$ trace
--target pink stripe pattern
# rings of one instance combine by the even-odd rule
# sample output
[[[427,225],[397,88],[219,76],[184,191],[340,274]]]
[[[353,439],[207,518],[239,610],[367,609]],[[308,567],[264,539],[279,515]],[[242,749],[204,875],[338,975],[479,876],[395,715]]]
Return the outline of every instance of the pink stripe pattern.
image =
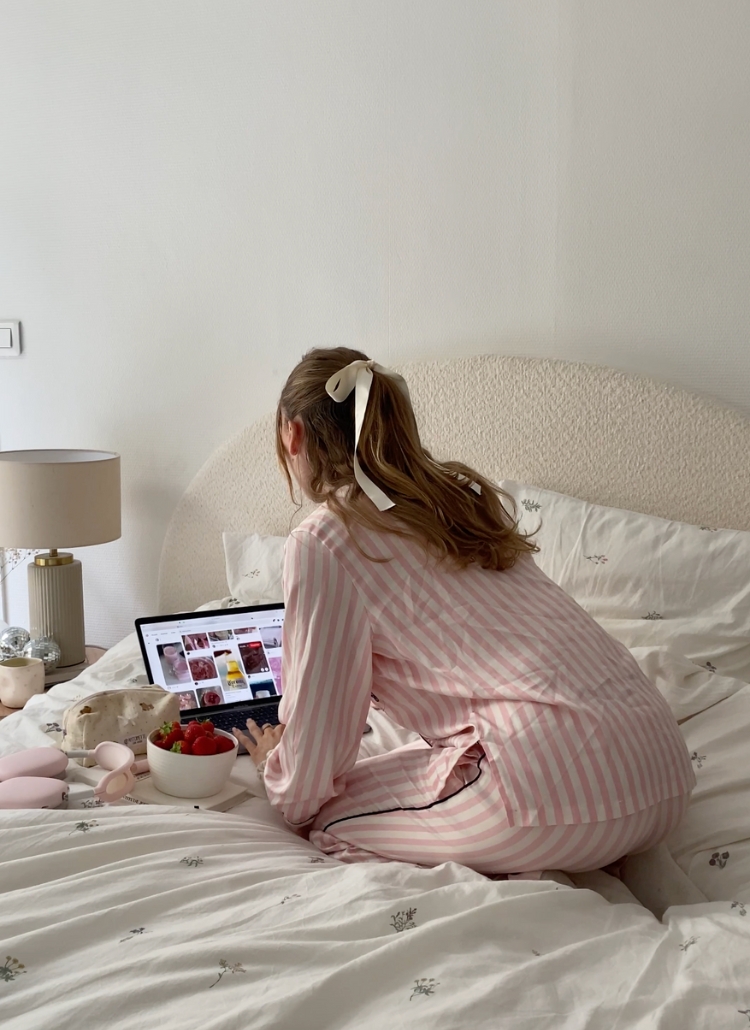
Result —
[[[418,810],[466,795],[449,806],[455,826],[477,855],[499,833],[518,827],[572,827],[621,819],[689,794],[695,782],[688,751],[666,702],[641,671],[632,656],[526,556],[502,573],[471,566],[460,571],[426,558],[420,546],[393,534],[355,528],[357,546],[337,516],[321,505],[289,536],[284,573],[286,609],[283,643],[283,696],[279,715],[287,730],[266,764],[265,777],[269,798],[291,825],[310,828],[322,843],[349,824],[362,823],[361,849],[385,855],[383,818],[388,819],[388,834],[413,836],[417,852],[435,838],[435,830]],[[358,763],[358,749],[371,702],[425,742]],[[468,785],[481,763],[481,791]]]
[[[504,818],[503,807],[490,776],[481,776],[445,801],[422,809],[384,812],[375,817],[364,815],[330,824],[327,829],[313,828],[309,839],[322,851],[344,862],[377,861],[401,861],[430,867],[453,860],[484,874],[536,873],[553,869],[574,873],[600,869],[626,856],[647,850],[662,841],[676,827],[687,809],[690,796],[682,794],[628,816],[592,823],[551,826],[510,826]]]

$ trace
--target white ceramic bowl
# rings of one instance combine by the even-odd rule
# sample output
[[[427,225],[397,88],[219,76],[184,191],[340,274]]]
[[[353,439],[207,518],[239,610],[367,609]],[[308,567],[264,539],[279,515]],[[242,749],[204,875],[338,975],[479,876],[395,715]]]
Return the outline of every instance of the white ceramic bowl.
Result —
[[[158,730],[148,736],[147,743],[147,756],[151,777],[154,787],[163,793],[176,797],[189,797],[202,798],[211,796],[221,791],[230,776],[238,751],[238,742],[232,735],[216,728],[215,734],[227,737],[233,742],[234,746],[232,750],[220,754],[205,756],[184,755],[161,749],[153,743],[152,738]]]

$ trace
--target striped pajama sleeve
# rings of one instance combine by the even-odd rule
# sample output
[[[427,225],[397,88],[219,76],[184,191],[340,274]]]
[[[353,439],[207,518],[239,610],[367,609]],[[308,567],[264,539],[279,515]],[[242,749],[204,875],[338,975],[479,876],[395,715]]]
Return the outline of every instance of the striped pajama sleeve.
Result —
[[[282,668],[283,695],[278,716],[286,728],[279,744],[269,756],[263,777],[270,801],[291,825],[301,827],[310,822],[326,802],[343,792],[346,775],[355,764],[369,709],[372,672],[371,629],[367,612],[353,581],[325,544],[308,534],[292,533],[286,545],[284,572],[285,613]]]

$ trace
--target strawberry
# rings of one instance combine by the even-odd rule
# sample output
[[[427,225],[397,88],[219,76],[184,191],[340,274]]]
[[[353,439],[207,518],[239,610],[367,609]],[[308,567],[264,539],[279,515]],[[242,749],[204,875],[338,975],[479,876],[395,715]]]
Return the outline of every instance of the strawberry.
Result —
[[[203,720],[200,724],[206,734],[214,735],[215,728],[213,724],[210,720]]]
[[[191,750],[189,742],[182,740],[178,740],[173,743],[173,745],[167,749],[174,753],[181,754],[191,754]]]
[[[164,743],[167,749],[171,749],[173,744],[184,739],[182,728],[178,722],[177,728],[172,728],[170,732],[163,738]]]
[[[206,735],[206,731],[203,725],[195,721],[191,721],[185,729],[184,734],[184,739],[192,742],[200,736]]]
[[[217,735],[213,738],[216,743],[216,752],[217,754],[231,751],[234,747],[233,741],[222,735]]]
[[[159,740],[166,740],[169,736],[177,731],[181,731],[181,724],[177,721],[163,723],[156,733],[154,740],[155,742]],[[180,737],[174,737],[173,739],[180,739]]]
[[[195,739],[192,746],[192,754],[204,756],[211,755],[218,753],[215,738],[205,735],[203,735]]]

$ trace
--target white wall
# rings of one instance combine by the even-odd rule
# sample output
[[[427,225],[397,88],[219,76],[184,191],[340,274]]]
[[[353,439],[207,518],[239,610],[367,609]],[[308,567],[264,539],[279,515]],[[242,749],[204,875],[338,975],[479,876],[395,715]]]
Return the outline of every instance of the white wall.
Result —
[[[582,0],[561,5],[560,125],[556,324],[559,353],[666,379],[750,411],[750,76],[750,4],[742,0]]]
[[[274,405],[284,377],[309,345],[356,344],[384,362],[494,351],[590,361],[665,378],[750,410],[749,206],[747,200],[749,70],[743,43],[750,35],[750,8],[741,0],[627,0],[131,0],[0,0],[0,317],[23,320],[25,354],[0,362],[0,448],[79,446],[118,450],[123,455],[124,527],[121,541],[77,552],[84,562],[89,642],[111,644],[154,607],[159,548],[174,505],[200,464],[223,439]],[[8,578],[8,621],[26,622],[25,575],[20,568]]]

